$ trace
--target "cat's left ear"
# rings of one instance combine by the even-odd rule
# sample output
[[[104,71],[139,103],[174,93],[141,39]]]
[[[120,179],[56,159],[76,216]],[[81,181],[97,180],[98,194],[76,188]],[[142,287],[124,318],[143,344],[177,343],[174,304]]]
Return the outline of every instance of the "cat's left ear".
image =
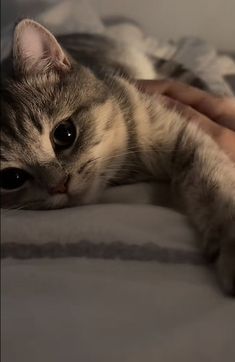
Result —
[[[49,69],[56,69],[62,71],[66,71],[70,69],[71,65],[65,53],[54,36],[48,30],[38,23],[29,19],[24,19],[16,25],[13,38],[13,64],[15,71],[25,74],[30,74],[34,73],[45,72]]]

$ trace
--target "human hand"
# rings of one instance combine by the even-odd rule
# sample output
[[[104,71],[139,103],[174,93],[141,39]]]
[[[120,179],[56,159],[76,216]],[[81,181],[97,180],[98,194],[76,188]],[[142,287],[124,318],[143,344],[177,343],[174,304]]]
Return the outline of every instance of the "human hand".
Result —
[[[168,107],[172,107],[178,110],[190,121],[196,122],[205,132],[209,133],[221,148],[235,161],[235,98],[223,98],[211,95],[208,93],[182,83],[170,80],[139,80],[137,83],[138,88],[142,91],[148,94],[161,94]]]

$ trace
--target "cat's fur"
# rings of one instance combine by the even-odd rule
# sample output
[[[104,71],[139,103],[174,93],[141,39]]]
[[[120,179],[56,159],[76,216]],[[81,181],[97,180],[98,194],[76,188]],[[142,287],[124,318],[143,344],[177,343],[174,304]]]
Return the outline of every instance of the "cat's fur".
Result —
[[[102,66],[84,53],[73,57],[61,47],[52,34],[35,22],[26,19],[19,23],[15,29],[12,54],[13,64],[13,75],[3,79],[1,90],[2,111],[1,124],[1,170],[8,167],[17,167],[27,170],[33,177],[23,188],[15,192],[2,192],[2,206],[7,208],[18,207],[37,209],[62,207],[94,202],[109,184],[153,178],[172,181],[172,187],[180,200],[181,204],[200,234],[199,239],[204,250],[210,256],[217,256],[216,265],[221,282],[225,290],[230,293],[235,293],[235,165],[218,147],[214,141],[175,111],[167,109],[160,98],[143,95],[127,77],[122,77],[119,73],[129,73],[128,67],[121,63],[120,55],[116,52],[114,70],[120,69],[117,73],[113,72],[113,56],[107,57]],[[78,135],[73,147],[67,150],[55,153],[50,140],[50,135],[55,126],[66,119],[71,119],[76,126]],[[60,194],[50,195],[48,190],[59,182],[66,175],[70,175],[68,194]]]

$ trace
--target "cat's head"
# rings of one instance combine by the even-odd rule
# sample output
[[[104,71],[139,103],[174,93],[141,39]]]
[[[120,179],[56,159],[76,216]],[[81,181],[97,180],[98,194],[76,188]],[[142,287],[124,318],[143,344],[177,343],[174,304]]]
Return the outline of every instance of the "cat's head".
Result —
[[[74,62],[62,48],[52,34],[41,25],[27,18],[18,23],[14,31],[12,51],[13,77],[3,81],[1,87],[1,167],[0,176],[1,198],[2,207],[11,208],[29,208],[34,209],[55,208],[92,202],[115,173],[122,160],[119,152],[125,148],[125,135],[124,128],[120,124],[115,127],[119,112],[117,106],[103,82],[97,79],[90,70]]]

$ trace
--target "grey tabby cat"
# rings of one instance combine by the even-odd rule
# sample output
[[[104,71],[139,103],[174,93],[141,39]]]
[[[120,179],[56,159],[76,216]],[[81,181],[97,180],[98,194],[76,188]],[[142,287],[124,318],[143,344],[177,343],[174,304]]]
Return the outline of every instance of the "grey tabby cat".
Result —
[[[1,91],[2,112],[1,121],[1,198],[3,208],[50,209],[94,202],[108,185],[148,179],[171,180],[173,192],[178,196],[182,206],[199,233],[199,239],[206,254],[210,257],[216,257],[216,267],[220,281],[225,291],[231,294],[235,294],[235,165],[218,147],[214,141],[175,111],[166,108],[160,97],[150,97],[139,92],[133,81],[128,80],[127,74],[135,77],[135,71],[123,59],[128,57],[123,56],[110,40],[97,37],[96,46],[90,36],[80,36],[80,49],[74,48],[71,36],[61,38],[62,47],[52,34],[39,24],[26,18],[15,27],[12,52],[12,62],[8,60],[11,70],[2,80]],[[91,46],[87,46],[90,38]]]

